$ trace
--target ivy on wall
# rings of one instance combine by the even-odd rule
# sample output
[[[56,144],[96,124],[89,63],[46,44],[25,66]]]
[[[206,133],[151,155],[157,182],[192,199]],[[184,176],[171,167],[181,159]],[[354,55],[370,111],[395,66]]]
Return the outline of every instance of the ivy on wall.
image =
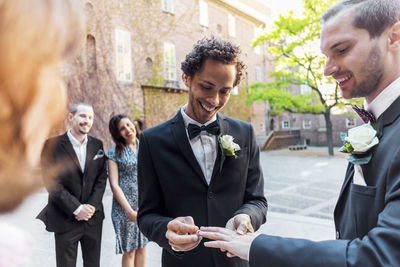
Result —
[[[164,122],[168,120],[173,117],[179,108],[181,106],[187,102],[188,96],[187,91],[181,90],[176,90],[160,87],[147,87],[143,86],[144,94],[144,113],[146,129]]]
[[[241,120],[249,122],[251,121],[251,107],[247,102],[247,94],[245,88],[239,88],[239,92],[238,95],[233,95],[231,94],[229,101],[221,111],[224,114],[231,117]]]

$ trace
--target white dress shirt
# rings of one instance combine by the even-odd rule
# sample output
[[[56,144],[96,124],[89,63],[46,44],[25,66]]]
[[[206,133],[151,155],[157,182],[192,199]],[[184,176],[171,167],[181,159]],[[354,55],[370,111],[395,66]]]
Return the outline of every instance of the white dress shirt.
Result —
[[[214,166],[217,155],[217,136],[210,134],[206,131],[202,131],[199,135],[190,140],[188,133],[187,128],[189,124],[194,124],[200,127],[203,125],[206,126],[215,121],[216,121],[216,114],[208,121],[204,125],[198,122],[189,117],[186,113],[187,104],[181,107],[181,113],[183,117],[184,122],[188,139],[194,154],[200,166],[206,180],[209,185],[211,179]]]
[[[82,143],[74,137],[72,133],[70,128],[67,133],[69,139],[72,145],[78,159],[82,172],[83,173],[85,168],[87,149],[87,145],[88,139],[86,134],[83,142]]]
[[[373,113],[376,118],[379,118],[386,110],[400,95],[400,77],[394,81],[387,87],[369,104],[364,100],[364,108]],[[355,165],[354,168],[353,183],[363,186],[367,185],[365,181],[362,169],[360,165]]]
[[[88,140],[87,135],[85,135],[85,139],[82,143],[73,136],[70,128],[67,132],[68,138],[72,145],[78,159],[81,169],[82,173],[84,172],[86,160],[87,148],[87,144]],[[83,207],[82,203],[73,213],[74,215],[78,215],[81,210],[82,210]]]
[[[374,114],[376,118],[379,118],[384,112],[400,95],[400,77],[394,81],[387,87],[370,103],[368,104],[365,100],[364,105],[365,109],[367,109]]]

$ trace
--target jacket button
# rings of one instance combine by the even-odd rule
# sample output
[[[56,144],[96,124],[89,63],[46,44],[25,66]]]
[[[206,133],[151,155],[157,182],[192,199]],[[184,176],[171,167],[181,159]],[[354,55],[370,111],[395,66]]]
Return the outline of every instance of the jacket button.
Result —
[[[336,231],[336,239],[339,239],[340,237],[340,235],[339,231]]]
[[[209,199],[213,199],[215,196],[214,192],[210,191],[209,193],[208,191],[208,197]]]

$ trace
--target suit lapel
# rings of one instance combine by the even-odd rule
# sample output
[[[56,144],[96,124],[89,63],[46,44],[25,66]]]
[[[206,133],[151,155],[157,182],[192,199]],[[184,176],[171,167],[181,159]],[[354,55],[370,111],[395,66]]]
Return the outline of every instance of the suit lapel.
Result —
[[[79,169],[81,168],[75,150],[74,150],[72,145],[68,137],[67,133],[66,133],[62,136],[61,141],[61,145],[62,147],[70,157],[72,160],[76,165]]]
[[[380,124],[380,133],[382,136],[382,129],[387,126],[394,122],[400,115],[400,98],[399,96],[378,119],[378,121],[382,122]]]
[[[174,118],[173,118],[171,127],[172,135],[175,141],[175,142],[180,149],[182,154],[183,154],[185,159],[188,161],[189,165],[193,168],[196,173],[203,181],[207,186],[207,183],[203,173],[190,145],[186,132],[183,119],[181,113],[180,109]]]
[[[93,141],[92,143],[92,139],[89,135],[88,138],[87,147],[86,156],[86,160],[85,164],[84,173],[85,175],[87,173],[88,167],[92,162],[93,158],[97,151],[96,150],[95,152],[96,148]]]
[[[212,175],[210,183],[211,185],[211,183],[219,173],[221,161],[222,151],[221,151],[218,139],[217,138],[216,147],[217,151],[217,155],[213,169]],[[217,113],[217,117],[218,123],[220,127],[220,135],[222,136],[228,133],[229,129],[229,125],[225,119],[225,116],[219,113]]]
[[[345,190],[345,189],[349,184],[352,180],[354,173],[354,165],[350,163],[349,162],[348,168],[347,170],[345,179],[343,184],[338,198],[338,202],[339,202]]]
[[[398,97],[378,119],[377,122],[379,126],[378,134],[377,135],[378,139],[381,139],[383,135],[383,128],[389,125],[395,121],[400,115],[400,97]],[[338,202],[340,201],[343,194],[347,186],[349,186],[349,185],[352,180],[354,173],[354,166],[353,164],[349,164],[345,179],[339,195]]]

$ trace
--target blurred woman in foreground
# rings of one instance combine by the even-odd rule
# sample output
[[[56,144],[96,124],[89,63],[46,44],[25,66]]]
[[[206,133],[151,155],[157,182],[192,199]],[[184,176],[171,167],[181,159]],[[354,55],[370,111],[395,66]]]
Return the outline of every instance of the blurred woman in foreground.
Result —
[[[85,28],[84,22],[83,9],[79,0],[0,0],[0,128],[0,213],[11,211],[19,205],[29,195],[42,185],[40,177],[33,174],[32,169],[37,166],[43,144],[51,129],[63,118],[66,111],[66,94],[60,71],[60,62],[79,48],[83,40]],[[0,229],[0,266],[20,266],[26,258],[23,253],[28,250],[22,233],[10,226],[1,222]]]

